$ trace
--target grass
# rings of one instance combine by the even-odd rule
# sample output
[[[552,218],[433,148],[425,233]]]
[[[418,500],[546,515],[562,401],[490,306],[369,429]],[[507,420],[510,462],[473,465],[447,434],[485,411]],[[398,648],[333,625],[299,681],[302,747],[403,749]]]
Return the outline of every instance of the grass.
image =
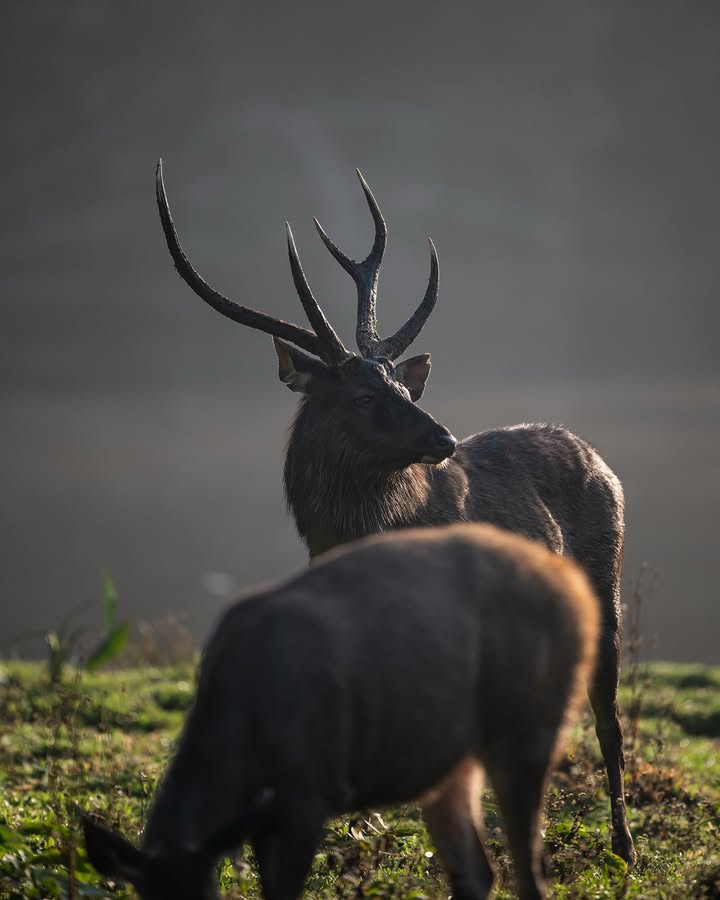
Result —
[[[101,880],[88,863],[78,838],[76,806],[92,812],[134,840],[139,837],[149,804],[193,694],[194,667],[191,663],[160,668],[146,666],[101,673],[67,673],[61,684],[50,684],[45,666],[10,661],[0,668],[0,898],[39,898],[132,897],[131,891]],[[565,900],[616,898],[720,898],[720,669],[660,663],[630,667],[622,693],[623,708],[634,710],[626,724],[629,821],[637,844],[638,862],[633,874],[609,850],[607,793],[589,712],[571,735],[568,750],[554,773],[548,796],[545,835],[551,896]],[[415,807],[329,822],[308,883],[308,898],[365,897],[441,898],[449,895],[443,874]],[[489,846],[499,868],[498,900],[513,897],[511,871],[491,793],[485,801]],[[251,853],[233,867],[226,861],[220,874],[227,897],[252,898],[261,896]]]

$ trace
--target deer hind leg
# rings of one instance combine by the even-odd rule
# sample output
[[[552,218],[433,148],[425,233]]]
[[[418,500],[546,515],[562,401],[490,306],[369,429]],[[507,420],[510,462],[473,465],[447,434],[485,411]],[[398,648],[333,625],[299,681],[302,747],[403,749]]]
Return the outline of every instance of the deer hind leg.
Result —
[[[489,894],[495,877],[482,840],[483,832],[480,791],[482,786],[482,773],[476,760],[468,760],[463,762],[441,786],[421,802],[425,822],[438,852],[447,869],[451,884],[453,900],[485,900]]]
[[[616,497],[609,500],[607,491],[597,487],[593,498],[595,513],[602,512],[599,524],[583,543],[574,547],[574,556],[586,568],[600,601],[602,622],[595,673],[587,691],[596,720],[596,731],[607,774],[611,810],[612,850],[632,867],[635,861],[635,853],[627,821],[624,797],[624,770],[623,733],[618,711],[617,698],[620,672],[621,628],[620,584],[624,544],[622,510],[618,509]]]
[[[627,821],[624,797],[624,771],[623,734],[617,704],[620,645],[619,631],[602,629],[595,673],[588,692],[590,700],[596,719],[596,731],[607,773],[611,807],[612,835],[612,851],[625,860],[630,868],[635,864],[635,853]]]
[[[541,900],[546,894],[541,868],[540,818],[542,811],[547,773],[554,751],[558,728],[546,727],[495,742],[484,750],[483,757],[505,827],[510,852],[515,870],[519,900]]]
[[[252,835],[252,844],[258,864],[265,900],[297,900],[302,894],[304,884],[309,872],[328,812],[325,804],[316,798],[306,798],[297,796],[285,801],[275,817],[273,826]]]

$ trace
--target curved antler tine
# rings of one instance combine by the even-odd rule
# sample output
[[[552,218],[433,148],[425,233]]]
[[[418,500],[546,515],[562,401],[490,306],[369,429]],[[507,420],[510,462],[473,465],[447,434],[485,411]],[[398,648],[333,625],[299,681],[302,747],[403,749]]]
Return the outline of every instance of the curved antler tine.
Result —
[[[295,287],[307,316],[325,351],[324,355],[330,357],[331,361],[339,361],[350,355],[328,321],[311,291],[302,267],[289,223],[286,222],[288,252],[293,280]]]
[[[314,224],[325,246],[336,260],[353,278],[357,277],[362,268],[371,266],[379,268],[387,245],[387,227],[378,204],[359,169],[355,169],[367,200],[376,228],[374,243],[368,256],[361,262],[357,262],[344,254],[328,236],[316,217],[313,217]]]
[[[388,232],[383,215],[368,185],[359,169],[355,170],[366,197],[367,202],[376,227],[376,233],[374,243],[371,251],[365,261],[366,263],[371,259],[376,260],[376,265],[379,269],[387,244]]]
[[[315,217],[314,223],[321,239],[326,247],[334,258],[356,283],[358,299],[356,338],[359,349],[365,357],[372,356],[380,340],[377,332],[376,309],[376,300],[379,271],[387,244],[387,227],[377,202],[360,171],[355,169],[364,193],[375,224],[375,237],[370,253],[363,261],[358,262],[345,255],[329,237]]]
[[[361,263],[355,261],[345,255],[329,237],[322,227],[318,220],[314,216],[313,220],[318,233],[324,244],[334,258],[353,279],[356,285],[358,294],[357,309],[356,341],[359,349],[364,357],[372,356],[375,347],[379,341],[375,310],[378,274],[379,265],[375,268],[369,269],[368,260],[372,257],[373,253]]]
[[[377,355],[386,357],[392,360],[397,359],[410,345],[414,341],[432,312],[438,297],[439,277],[439,264],[436,250],[432,240],[428,238],[431,255],[431,269],[427,288],[424,297],[416,310],[403,326],[392,336],[381,341],[376,350]]]
[[[344,254],[330,238],[325,231],[316,217],[313,217],[313,221],[320,237],[327,249],[344,270],[355,279],[357,278],[360,264]]]
[[[169,208],[163,178],[162,159],[159,159],[156,171],[156,198],[162,225],[168,248],[178,273],[194,292],[217,311],[236,322],[286,340],[317,356],[323,356],[322,344],[317,335],[302,327],[276,318],[242,305],[231,299],[224,296],[211,287],[192,266],[180,244]]]

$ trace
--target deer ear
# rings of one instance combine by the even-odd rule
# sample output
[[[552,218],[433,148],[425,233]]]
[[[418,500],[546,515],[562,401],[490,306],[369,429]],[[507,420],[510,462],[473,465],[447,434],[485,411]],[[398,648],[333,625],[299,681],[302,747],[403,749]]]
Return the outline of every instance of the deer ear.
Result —
[[[422,397],[426,382],[429,376],[431,368],[431,354],[422,354],[408,359],[397,365],[395,371],[396,379],[408,389],[413,402],[417,401]]]
[[[273,342],[279,363],[279,378],[290,390],[305,394],[310,393],[317,380],[327,375],[328,371],[327,366],[320,360],[316,359],[282,340],[273,336]]]
[[[118,834],[84,816],[82,822],[86,848],[89,860],[98,872],[110,878],[129,882],[136,884],[142,877],[146,865],[144,857],[139,850]]]

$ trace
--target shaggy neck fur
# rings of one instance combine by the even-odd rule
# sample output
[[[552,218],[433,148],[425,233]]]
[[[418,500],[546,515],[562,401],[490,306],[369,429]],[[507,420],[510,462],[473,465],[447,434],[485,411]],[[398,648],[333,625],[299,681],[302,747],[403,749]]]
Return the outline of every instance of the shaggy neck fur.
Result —
[[[336,433],[331,415],[323,416],[322,409],[310,408],[312,400],[303,398],[291,429],[284,468],[284,485],[287,504],[295,520],[297,529],[313,556],[336,544],[417,521],[429,499],[430,489],[427,467],[418,463],[398,470],[380,468],[377,458],[358,450],[345,435]]]

